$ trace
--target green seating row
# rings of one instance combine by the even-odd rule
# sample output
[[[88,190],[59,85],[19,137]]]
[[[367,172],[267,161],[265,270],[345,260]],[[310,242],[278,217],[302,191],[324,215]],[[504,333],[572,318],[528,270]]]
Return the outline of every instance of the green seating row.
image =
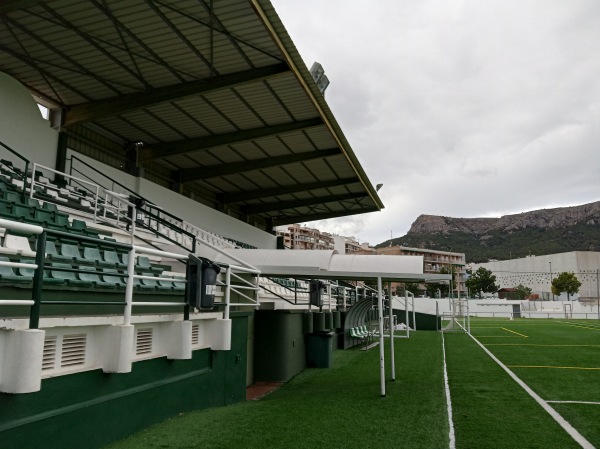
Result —
[[[294,290],[295,289],[299,291],[303,290],[307,290],[305,287],[301,286],[299,282],[293,279],[285,278],[273,278],[272,280],[276,283],[285,287],[289,289]]]
[[[378,334],[378,332],[373,331],[369,331],[365,325],[361,325],[361,326],[354,327],[349,329],[349,333],[350,337],[357,339],[365,340],[374,336]]]
[[[112,268],[103,268],[97,269],[89,266],[73,265],[66,263],[53,262],[44,266],[44,284],[84,288],[124,289],[126,285],[126,272]],[[185,289],[185,279],[169,276],[162,279],[142,279],[134,278],[134,286],[136,290],[148,291],[181,292]],[[35,271],[34,268],[22,267],[15,268],[7,265],[0,264],[0,283],[19,285],[32,284]],[[157,277],[151,272],[138,272],[140,276]],[[32,259],[21,259],[19,263],[34,264]],[[8,257],[0,256],[0,262],[11,262]]]

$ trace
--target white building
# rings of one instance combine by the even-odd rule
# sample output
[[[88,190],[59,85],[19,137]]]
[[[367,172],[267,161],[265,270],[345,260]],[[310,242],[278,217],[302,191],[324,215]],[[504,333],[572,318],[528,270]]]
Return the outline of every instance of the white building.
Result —
[[[551,290],[551,280],[563,272],[573,272],[582,284],[578,294],[573,295],[572,299],[589,300],[597,300],[599,296],[600,284],[598,275],[600,268],[600,252],[582,251],[571,252],[540,256],[530,256],[523,258],[501,261],[497,261],[479,264],[473,264],[472,269],[476,270],[481,267],[491,270],[496,277],[496,282],[499,288],[512,288],[521,285],[531,288],[533,295],[538,295],[539,299],[546,300],[567,300],[566,292],[553,298]]]

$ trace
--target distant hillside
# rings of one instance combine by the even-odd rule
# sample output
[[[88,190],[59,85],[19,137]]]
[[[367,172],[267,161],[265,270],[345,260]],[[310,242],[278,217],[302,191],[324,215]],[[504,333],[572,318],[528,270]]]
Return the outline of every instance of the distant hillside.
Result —
[[[546,209],[505,216],[498,218],[457,218],[427,215],[419,216],[405,236],[383,242],[375,247],[393,246],[397,245],[466,253],[466,262],[484,262],[490,259],[500,260],[525,256],[529,254],[540,255],[572,251],[600,251],[600,201],[584,205],[564,208]]]

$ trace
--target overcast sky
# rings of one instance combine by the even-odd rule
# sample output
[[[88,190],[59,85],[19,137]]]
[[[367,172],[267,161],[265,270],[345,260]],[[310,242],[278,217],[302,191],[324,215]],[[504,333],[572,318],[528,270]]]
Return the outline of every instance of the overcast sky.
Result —
[[[407,233],[413,221],[421,214],[461,217],[492,217],[538,209],[583,204],[600,200],[600,0],[287,0],[271,0],[308,67],[315,61],[321,62],[331,83],[326,92],[325,98],[373,184],[384,183],[379,193],[386,208],[381,212],[306,224],[375,244]]]

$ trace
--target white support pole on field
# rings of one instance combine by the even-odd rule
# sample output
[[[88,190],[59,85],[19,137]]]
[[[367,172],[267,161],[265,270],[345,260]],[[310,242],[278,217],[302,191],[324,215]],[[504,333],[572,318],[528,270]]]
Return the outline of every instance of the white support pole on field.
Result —
[[[385,398],[385,378],[384,355],[384,343],[383,320],[383,294],[382,281],[381,277],[377,277],[378,295],[378,313],[380,349],[380,374],[381,396]]]
[[[390,349],[391,375],[392,381],[395,381],[395,368],[394,345],[394,331],[393,308],[391,290],[392,285],[391,282],[388,282],[388,294],[389,316],[389,321]]]
[[[409,338],[410,336],[410,321],[408,296],[409,294],[408,290],[405,289],[405,309],[406,333],[406,337]]]

